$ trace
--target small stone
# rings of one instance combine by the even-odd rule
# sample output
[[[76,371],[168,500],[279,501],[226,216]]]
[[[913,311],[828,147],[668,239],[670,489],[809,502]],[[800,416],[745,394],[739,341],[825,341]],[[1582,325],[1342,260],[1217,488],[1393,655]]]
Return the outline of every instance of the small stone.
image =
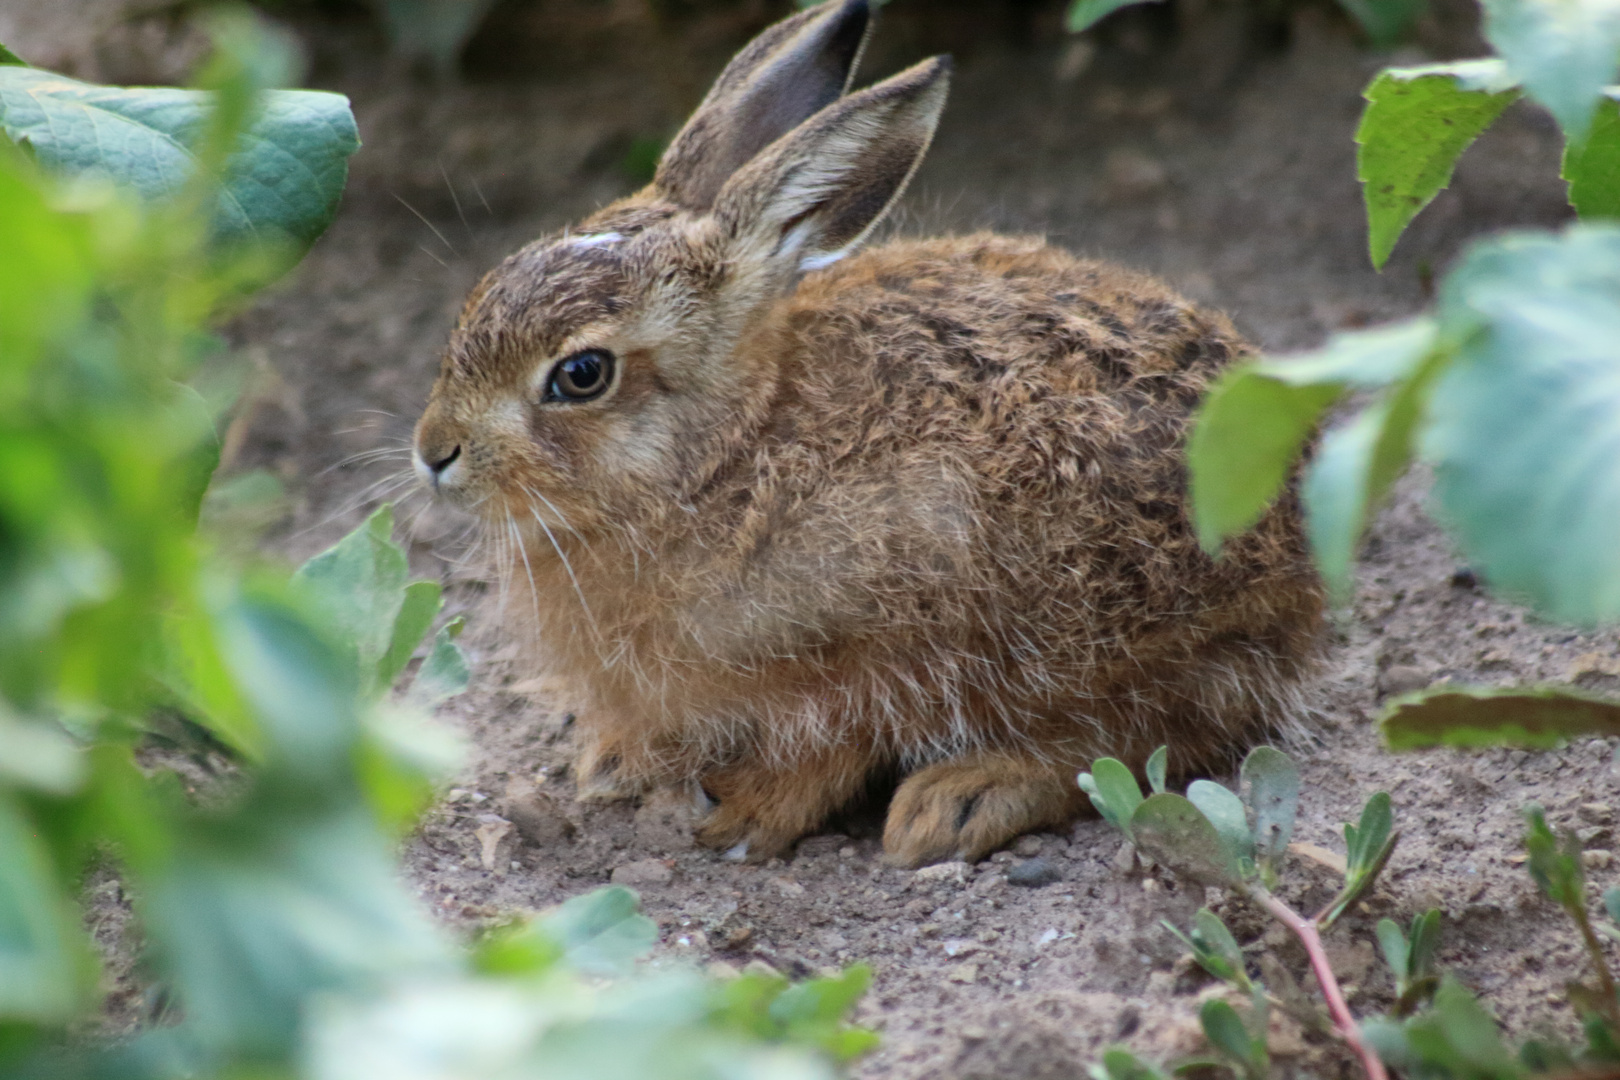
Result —
[[[705,965],[705,971],[710,977],[720,981],[728,981],[740,977],[741,972],[735,965],[723,960],[716,960]]]
[[[514,832],[512,823],[494,814],[480,814],[478,818],[479,823],[475,830],[475,836],[480,846],[480,863],[484,869],[493,871],[500,864],[504,873],[505,864],[511,861],[508,853],[503,853],[501,849],[502,843]]]
[[[1034,857],[1015,864],[1007,871],[1007,880],[1009,884],[1031,888],[1044,886],[1061,880],[1062,874],[1054,864],[1042,857]]]
[[[958,939],[945,940],[942,944],[943,951],[949,957],[965,956],[980,950],[979,942],[968,939]]]
[[[1614,822],[1614,809],[1610,804],[1599,802],[1581,803],[1577,811],[1579,817],[1583,820],[1595,825],[1608,825]]]
[[[957,965],[951,968],[947,974],[948,981],[964,984],[970,984],[976,982],[979,969],[978,964],[970,962]]]
[[[1595,845],[1608,840],[1612,837],[1613,830],[1606,826],[1586,826],[1576,830],[1576,835],[1583,847]]]
[[[1590,652],[1578,656],[1569,666],[1566,673],[1566,680],[1574,685],[1589,689],[1611,689],[1620,679],[1620,660],[1598,652]]]
[[[940,863],[920,868],[914,872],[912,879],[920,883],[964,883],[972,870],[967,863],[960,861]]]
[[[1044,844],[1041,836],[1027,835],[1017,839],[1011,848],[1018,857],[1028,858],[1042,854]]]
[[[1611,851],[1603,849],[1593,849],[1582,852],[1582,862],[1587,868],[1598,869],[1604,869],[1609,867],[1614,859]]]
[[[560,802],[550,794],[538,791],[533,785],[514,781],[507,788],[503,805],[504,815],[516,828],[518,834],[526,844],[537,847],[546,847],[571,840],[577,831],[575,825],[566,815]]]
[[[1450,579],[1450,583],[1453,588],[1468,590],[1475,590],[1479,588],[1480,582],[1478,575],[1471,567],[1463,566],[1455,570]]]
[[[961,1029],[960,1037],[964,1043],[974,1043],[981,1042],[988,1038],[989,1032],[984,1028],[978,1026],[970,1025]]]
[[[772,883],[780,894],[785,897],[793,898],[805,896],[806,890],[804,886],[791,878],[784,876],[780,876],[772,879]]]
[[[1427,687],[1432,680],[1432,673],[1416,666],[1396,664],[1379,674],[1377,681],[1377,689],[1380,695],[1393,696],[1412,692]]]
[[[613,884],[634,887],[668,884],[673,876],[672,864],[664,860],[649,858],[623,864],[613,869],[610,879]]]

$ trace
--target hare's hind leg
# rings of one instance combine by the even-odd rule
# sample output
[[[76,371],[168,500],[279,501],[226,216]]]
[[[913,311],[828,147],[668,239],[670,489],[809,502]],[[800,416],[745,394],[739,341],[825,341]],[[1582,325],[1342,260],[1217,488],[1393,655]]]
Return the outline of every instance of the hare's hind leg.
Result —
[[[879,766],[871,747],[845,744],[829,747],[803,759],[776,764],[752,757],[705,773],[701,779],[704,790],[719,804],[698,828],[696,838],[703,845],[724,850],[729,857],[754,863],[785,854],[795,841],[819,827],[834,812],[851,802],[864,788],[872,771]]]
[[[896,791],[888,812],[884,835],[884,849],[890,862],[910,867],[947,859],[978,860],[1022,833],[1043,826],[1063,824],[1080,811],[1083,798],[1072,767],[1014,753],[985,751],[926,767],[906,778]]]

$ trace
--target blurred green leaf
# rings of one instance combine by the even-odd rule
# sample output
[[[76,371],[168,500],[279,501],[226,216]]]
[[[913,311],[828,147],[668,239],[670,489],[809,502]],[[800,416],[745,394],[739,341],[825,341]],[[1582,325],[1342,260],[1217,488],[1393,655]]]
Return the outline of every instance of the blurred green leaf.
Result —
[[[86,763],[82,751],[59,725],[44,721],[27,720],[10,713],[4,701],[0,699],[0,763],[0,790],[8,783],[58,796],[68,796],[79,790],[86,777]]]
[[[1071,33],[1079,33],[1089,29],[1099,21],[1118,10],[1136,4],[1151,2],[1160,2],[1160,0],[1073,0],[1065,16],[1065,29]]]
[[[1130,821],[1130,832],[1139,848],[1178,874],[1202,884],[1227,885],[1240,882],[1241,878],[1236,855],[1216,828],[1193,803],[1181,796],[1169,793],[1151,795],[1134,812]]]
[[[1364,92],[1367,104],[1355,137],[1358,147],[1358,178],[1362,182],[1369,223],[1369,249],[1374,268],[1383,268],[1406,225],[1450,182],[1457,159],[1521,92],[1501,60],[1484,59],[1383,70]]]
[[[1575,225],[1560,235],[1515,233],[1476,244],[1448,278],[1442,291],[1441,316],[1464,345],[1433,388],[1422,443],[1422,454],[1435,464],[1435,497],[1470,561],[1497,590],[1526,600],[1547,616],[1587,624],[1620,617],[1620,494],[1620,374],[1615,342],[1620,340],[1620,227]]]
[[[1406,935],[1393,920],[1386,918],[1379,920],[1376,926],[1376,936],[1385,959],[1395,977],[1398,985],[1406,980],[1410,972],[1409,964],[1410,950]]]
[[[121,88],[92,85],[49,72],[21,66],[0,66],[0,130],[15,141],[28,143],[43,167],[65,176],[101,175],[148,200],[172,199],[189,182],[196,167],[198,144],[209,120],[210,97],[206,92],[166,88]],[[332,221],[347,177],[347,158],[359,147],[358,137],[346,97],[326,92],[279,90],[265,93],[257,120],[241,135],[224,178],[213,227],[222,242],[235,243],[247,240],[306,249]]]
[[[1200,1009],[1199,1016],[1202,1029],[1211,1045],[1237,1062],[1242,1068],[1242,1072],[1253,1080],[1261,1080],[1266,1074],[1266,1048],[1264,1040],[1251,1037],[1236,1010],[1224,1000],[1216,998],[1205,1001]]]
[[[1106,1049],[1100,1064],[1090,1066],[1088,1071],[1093,1080],[1168,1080],[1163,1072],[1150,1064],[1143,1061],[1126,1048],[1117,1046]]]
[[[1145,766],[1145,773],[1152,793],[1163,793],[1166,789],[1168,746],[1159,746],[1149,757]]]
[[[1577,143],[1585,138],[1602,89],[1614,80],[1620,61],[1620,9],[1603,0],[1482,0],[1485,37],[1501,58],[1510,77],[1553,114],[1569,140]]]
[[[1356,19],[1372,44],[1378,47],[1387,48],[1398,44],[1404,39],[1427,10],[1426,0],[1339,0],[1340,5]]]
[[[1600,218],[1620,218],[1620,104],[1615,100],[1620,88],[1608,87],[1599,103],[1589,133],[1583,141],[1566,143],[1560,171],[1560,176],[1568,182],[1568,200],[1583,219]]]
[[[399,55],[409,58],[428,60],[439,77],[447,78],[454,73],[460,53],[494,3],[494,0],[372,0],[381,15],[392,46]]]
[[[23,1021],[60,1023],[71,1019],[88,996],[94,970],[67,890],[45,842],[4,788],[0,788],[0,1024]]]
[[[1528,870],[1544,896],[1573,914],[1585,911],[1584,874],[1581,859],[1581,844],[1573,832],[1567,832],[1560,840],[1547,825],[1542,807],[1532,804],[1525,811],[1527,826],[1524,843],[1529,856]]]
[[[397,635],[396,627],[406,602],[407,561],[403,551],[392,542],[393,517],[391,505],[383,505],[370,516],[363,527],[352,532],[328,550],[311,558],[299,569],[294,579],[306,583],[311,601],[319,606],[345,645],[355,650],[363,692],[370,694],[387,689],[378,681]]]
[[[1590,736],[1620,735],[1620,704],[1566,689],[1549,687],[1481,688],[1447,686],[1402,696],[1388,703],[1378,721],[1390,749],[1407,750],[1438,746],[1477,748],[1505,745],[1533,749],[1552,749],[1566,744],[1569,739]]]
[[[1296,357],[1250,363],[1229,371],[1212,387],[1199,409],[1187,448],[1194,519],[1201,545],[1213,552],[1228,537],[1251,527],[1276,497],[1322,413],[1347,387],[1381,387],[1409,376],[1433,350],[1436,329],[1430,320],[1420,319],[1374,330],[1337,335],[1322,350]]]
[[[639,901],[635,893],[622,887],[610,887],[568,900],[554,912],[536,923],[536,928],[560,943],[570,964],[585,972],[604,974],[623,973],[634,960],[646,954],[657,941],[657,927],[652,921],[639,913]]]
[[[418,580],[405,586],[401,607],[394,621],[391,640],[387,651],[379,662],[377,681],[378,687],[390,687],[403,670],[435,619],[442,605],[442,589],[436,581]]]
[[[1131,817],[1143,801],[1139,786],[1129,769],[1117,759],[1103,758],[1095,762],[1091,773],[1080,773],[1078,780],[1079,786],[1087,792],[1093,805],[1104,818],[1130,838],[1132,834],[1130,825]]]
[[[27,66],[26,62],[9,49],[4,44],[0,44],[0,65],[14,65]]]
[[[408,697],[411,702],[426,709],[464,691],[470,683],[470,670],[463,652],[452,640],[460,626],[456,625],[443,627],[435,637],[433,646],[412,684]]]
[[[1415,436],[1435,375],[1441,370],[1446,354],[1431,354],[1418,371],[1385,394],[1382,400],[1362,410],[1353,420],[1327,433],[1320,442],[1302,488],[1308,534],[1317,564],[1337,603],[1348,602],[1353,586],[1353,564],[1359,542],[1376,509],[1413,457]]]

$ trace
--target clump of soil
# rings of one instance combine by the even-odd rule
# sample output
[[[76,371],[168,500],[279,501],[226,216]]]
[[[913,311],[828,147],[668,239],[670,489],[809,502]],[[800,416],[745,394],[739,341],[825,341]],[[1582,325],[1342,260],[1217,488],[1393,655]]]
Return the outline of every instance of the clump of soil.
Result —
[[[1023,840],[982,864],[900,871],[879,861],[878,806],[802,843],[791,860],[741,867],[690,846],[691,809],[672,795],[638,805],[582,806],[572,800],[569,705],[532,680],[501,629],[499,596],[461,522],[412,498],[405,504],[415,568],[446,580],[454,610],[468,614],[476,685],[444,713],[474,747],[464,774],[405,847],[407,875],[448,924],[472,926],[514,909],[540,909],[612,880],[636,887],[663,931],[659,953],[726,970],[758,961],[795,975],[865,960],[877,974],[857,1019],[883,1030],[883,1046],[855,1070],[864,1079],[1073,1077],[1113,1040],[1159,1056],[1194,1049],[1201,979],[1158,920],[1182,922],[1211,898],[1141,866],[1100,820]],[[1223,309],[1264,349],[1303,349],[1334,331],[1404,317],[1425,305],[1433,280],[1471,236],[1515,225],[1554,226],[1570,217],[1557,176],[1559,137],[1543,114],[1518,105],[1464,157],[1454,184],[1418,220],[1382,276],[1369,268],[1352,141],[1364,86],[1380,66],[1425,58],[1371,54],[1330,9],[1303,4],[1259,38],[1241,10],[1180,3],[1199,34],[1178,33],[1157,14],[1123,21],[1098,48],[1061,35],[1053,3],[979,17],[949,5],[892,6],[868,78],[918,58],[943,38],[961,45],[956,83],[938,139],[899,216],[905,232],[982,228],[1045,233],[1070,248],[1158,272],[1193,298]],[[352,95],[365,142],[341,216],[295,276],[230,328],[260,372],[234,432],[230,469],[268,468],[286,480],[294,498],[266,544],[294,560],[329,545],[399,484],[409,432],[465,289],[501,255],[633,188],[633,147],[672,132],[732,48],[780,10],[759,2],[654,19],[637,4],[502,6],[503,23],[472,43],[470,76],[454,85],[426,84],[384,57],[375,27],[357,16],[300,22],[319,84]],[[1592,878],[1608,885],[1617,783],[1613,745],[1597,739],[1555,753],[1387,754],[1368,720],[1383,697],[1440,680],[1501,685],[1537,680],[1616,688],[1618,638],[1547,624],[1487,596],[1425,513],[1425,478],[1405,480],[1371,531],[1353,604],[1339,616],[1313,734],[1297,746],[1306,788],[1296,839],[1331,848],[1370,792],[1390,790],[1404,835],[1379,889],[1331,935],[1336,965],[1356,1009],[1378,1009],[1391,987],[1369,944],[1374,921],[1440,907],[1446,916],[1442,960],[1516,1033],[1571,1028],[1559,989],[1583,965],[1577,939],[1517,865],[1522,806],[1533,799],[1589,840]],[[1275,1031],[1273,1047],[1286,1071],[1319,1074],[1347,1067],[1334,1050],[1293,1029]],[[1233,928],[1303,971],[1302,958],[1255,913],[1225,904]],[[1471,27],[1448,8],[1421,35],[1433,52],[1468,52]],[[1282,891],[1308,909],[1331,893],[1328,874],[1304,862],[1292,868]],[[599,12],[570,39],[568,11]]]

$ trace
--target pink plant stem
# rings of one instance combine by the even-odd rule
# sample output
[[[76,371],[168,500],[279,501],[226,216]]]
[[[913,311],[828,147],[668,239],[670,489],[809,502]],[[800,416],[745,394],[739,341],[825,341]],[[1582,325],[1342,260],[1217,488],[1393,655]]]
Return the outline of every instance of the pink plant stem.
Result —
[[[1366,1044],[1342,994],[1323,947],[1316,923],[1299,915],[1267,891],[1256,886],[1251,889],[1251,896],[1295,934],[1304,947],[1337,1029],[1360,1059],[1369,1080],[1388,1080],[1388,1075],[1384,1065],[1374,1049]]]

